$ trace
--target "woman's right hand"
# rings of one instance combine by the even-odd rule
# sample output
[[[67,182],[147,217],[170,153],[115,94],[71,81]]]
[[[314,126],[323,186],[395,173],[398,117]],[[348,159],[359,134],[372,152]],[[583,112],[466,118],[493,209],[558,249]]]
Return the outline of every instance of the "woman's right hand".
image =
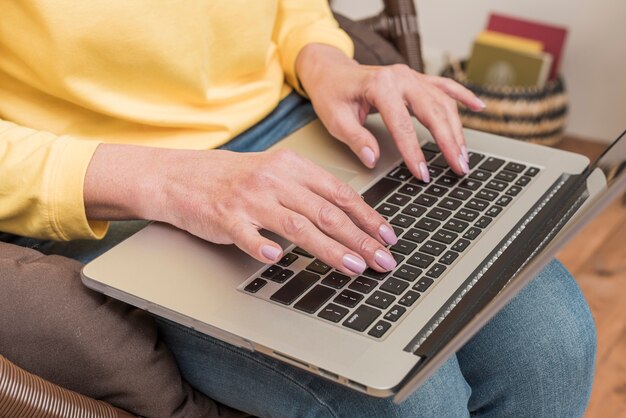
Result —
[[[327,264],[349,275],[361,274],[368,266],[378,271],[388,271],[395,267],[396,262],[385,246],[398,241],[391,226],[350,187],[310,161],[291,151],[282,150],[258,153],[237,153],[219,150],[199,151],[162,149],[121,145],[104,144],[99,146],[90,164],[85,182],[85,203],[88,219],[119,219],[140,218],[166,222],[211,242],[222,244],[234,244],[261,262],[274,263],[282,257],[282,247],[258,233],[261,228],[272,231],[308,251]]]

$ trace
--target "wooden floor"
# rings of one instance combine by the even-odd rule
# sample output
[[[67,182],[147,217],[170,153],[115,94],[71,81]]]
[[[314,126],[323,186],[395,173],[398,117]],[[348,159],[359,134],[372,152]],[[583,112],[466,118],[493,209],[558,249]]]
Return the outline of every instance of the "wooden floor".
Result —
[[[626,417],[626,207],[621,200],[615,202],[606,210],[557,256],[570,270],[581,287],[590,306],[596,323],[598,335],[598,347],[596,373],[592,395],[586,418],[611,417]],[[571,150],[595,158],[606,146],[567,137],[558,147],[564,149]]]

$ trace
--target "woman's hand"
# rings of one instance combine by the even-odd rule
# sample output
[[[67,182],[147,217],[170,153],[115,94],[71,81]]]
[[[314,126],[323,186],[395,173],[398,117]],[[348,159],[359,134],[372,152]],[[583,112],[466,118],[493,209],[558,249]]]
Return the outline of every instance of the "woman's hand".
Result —
[[[319,117],[331,134],[349,146],[367,167],[373,167],[379,158],[380,152],[376,138],[362,126],[372,107],[379,111],[410,171],[423,181],[429,181],[428,170],[410,117],[411,113],[430,130],[450,166],[457,174],[462,175],[468,172],[468,156],[456,102],[460,101],[475,112],[484,109],[484,104],[470,91],[452,80],[418,73],[403,64],[384,67],[363,66],[348,58],[337,48],[320,44],[311,44],[302,49],[297,59],[296,68],[299,79],[310,98]]]
[[[368,266],[378,271],[391,270],[397,263],[384,245],[396,244],[397,239],[390,225],[349,186],[314,164],[290,151],[276,151],[260,153],[237,153],[219,150],[203,151],[176,150],[120,145],[104,144],[99,146],[89,166],[85,181],[84,196],[88,219],[126,219],[139,218],[166,222],[211,242],[236,245],[251,256],[264,263],[274,263],[282,257],[282,250],[279,245],[261,235],[259,229],[269,230],[302,247],[329,265],[349,275],[361,274]]]

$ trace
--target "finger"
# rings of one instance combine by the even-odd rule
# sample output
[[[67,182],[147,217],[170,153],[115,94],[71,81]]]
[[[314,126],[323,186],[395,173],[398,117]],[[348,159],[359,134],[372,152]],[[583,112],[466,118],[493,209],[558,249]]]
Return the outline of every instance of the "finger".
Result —
[[[466,163],[469,163],[469,159],[461,119],[459,115],[457,104],[453,99],[441,92],[437,92],[437,96],[439,100],[443,105],[447,113],[447,117],[451,127],[455,140]]]
[[[303,215],[313,222],[320,231],[360,255],[369,265],[377,270],[386,271],[395,267],[396,263],[390,252],[378,241],[355,225],[345,212],[325,199],[304,189],[299,190],[296,188],[292,194],[283,196],[281,202],[285,207]],[[307,196],[303,200],[301,196]]]
[[[262,236],[256,228],[248,221],[244,219],[240,219],[233,222],[228,231],[234,244],[242,250],[254,258],[264,263],[269,264],[275,263],[281,259],[283,252],[282,248],[276,243]]]
[[[459,83],[448,78],[433,76],[426,76],[429,82],[443,91],[452,98],[462,103],[473,111],[483,111],[487,105],[471,91]]]
[[[398,239],[391,225],[376,211],[366,203],[354,189],[331,174],[312,163],[307,162],[313,166],[301,171],[313,173],[302,178],[302,184],[319,196],[341,209],[357,227],[376,239],[382,244],[387,245],[395,245]]]
[[[364,127],[361,124],[356,116],[348,106],[338,110],[334,115],[332,120],[325,124],[332,135],[348,146],[367,168],[374,168],[379,158],[380,154],[378,143],[374,136]]]
[[[412,111],[416,116],[428,129],[432,134],[448,163],[455,173],[461,176],[468,173],[469,169],[460,149],[456,141],[452,126],[448,117],[448,112],[443,104],[437,99],[436,95],[426,90],[417,91],[413,90],[408,92],[405,97]]]

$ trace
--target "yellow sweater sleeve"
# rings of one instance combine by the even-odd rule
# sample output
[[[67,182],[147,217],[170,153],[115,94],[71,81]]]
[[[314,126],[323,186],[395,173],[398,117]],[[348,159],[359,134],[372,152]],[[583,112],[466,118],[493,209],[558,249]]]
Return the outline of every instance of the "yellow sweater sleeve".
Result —
[[[277,18],[273,38],[278,47],[282,67],[288,84],[296,89],[299,93],[305,94],[297,78],[295,67],[297,57],[302,48],[308,44],[315,43],[327,44],[339,48],[349,57],[353,56],[353,43],[347,34],[339,28],[331,13],[327,0],[279,0]]]
[[[20,126],[10,122],[0,120],[0,231],[31,237],[58,240],[67,240],[81,238],[101,238],[106,232],[107,222],[89,222],[86,217],[83,198],[83,187],[86,169],[99,142],[78,140],[68,136],[60,136]]]

